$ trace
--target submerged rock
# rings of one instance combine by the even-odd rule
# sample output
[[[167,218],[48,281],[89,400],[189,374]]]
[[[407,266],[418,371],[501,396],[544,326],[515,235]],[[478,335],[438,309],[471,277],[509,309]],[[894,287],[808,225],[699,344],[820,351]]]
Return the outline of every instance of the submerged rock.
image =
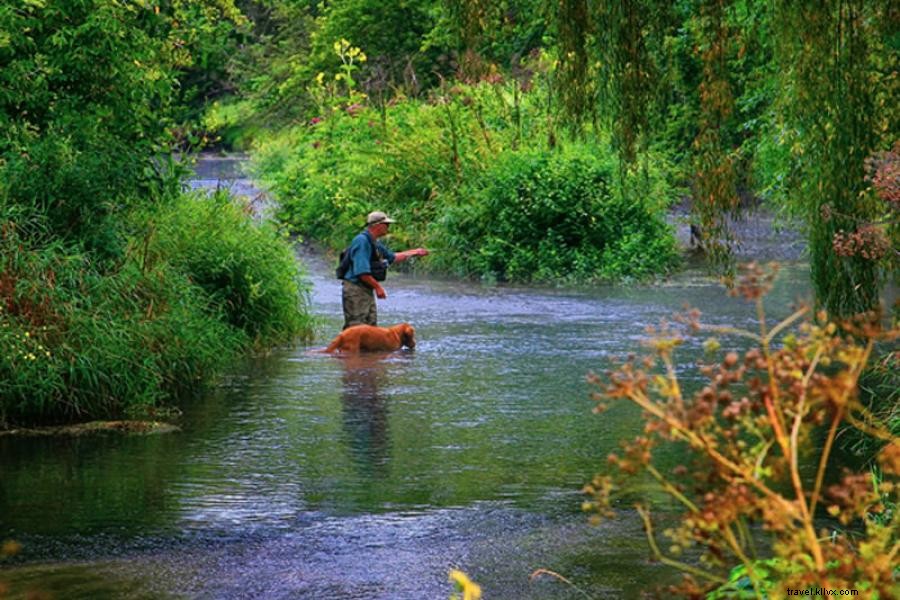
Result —
[[[0,430],[0,437],[5,436],[76,436],[100,433],[109,433],[139,435],[164,434],[179,431],[181,429],[173,424],[157,421],[123,420],[115,421],[95,421],[77,424],[28,428],[14,428],[6,430]]]

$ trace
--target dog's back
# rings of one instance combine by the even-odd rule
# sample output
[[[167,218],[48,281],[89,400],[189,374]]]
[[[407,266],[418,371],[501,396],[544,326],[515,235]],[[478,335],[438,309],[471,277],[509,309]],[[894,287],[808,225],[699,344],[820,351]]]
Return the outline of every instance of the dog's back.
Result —
[[[337,351],[344,353],[357,353],[361,351],[393,351],[398,350],[404,345],[411,348],[415,347],[414,330],[408,323],[402,323],[389,328],[366,325],[357,325],[346,329],[336,336],[323,352],[330,353]]]

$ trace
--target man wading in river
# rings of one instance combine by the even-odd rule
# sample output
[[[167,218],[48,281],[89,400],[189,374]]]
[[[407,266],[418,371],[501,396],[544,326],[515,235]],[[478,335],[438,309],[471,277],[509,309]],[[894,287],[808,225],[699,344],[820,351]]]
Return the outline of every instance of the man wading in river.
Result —
[[[386,293],[379,282],[385,280],[388,267],[395,262],[401,262],[411,257],[428,255],[428,251],[422,247],[395,253],[378,240],[389,232],[389,225],[396,222],[383,212],[375,211],[367,214],[366,229],[355,237],[348,248],[342,255],[337,271],[338,278],[342,280],[342,299],[344,318],[344,329],[359,324],[377,325],[376,296],[380,299],[386,299]]]

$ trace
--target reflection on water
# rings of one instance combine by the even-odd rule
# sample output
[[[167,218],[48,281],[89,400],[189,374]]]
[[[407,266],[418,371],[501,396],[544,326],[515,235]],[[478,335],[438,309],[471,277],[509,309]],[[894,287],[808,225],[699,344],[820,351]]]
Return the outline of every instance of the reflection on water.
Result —
[[[362,473],[370,477],[384,476],[389,451],[388,406],[386,397],[378,391],[386,376],[385,354],[375,353],[340,358],[344,372],[342,379],[342,391],[343,423],[351,455]]]

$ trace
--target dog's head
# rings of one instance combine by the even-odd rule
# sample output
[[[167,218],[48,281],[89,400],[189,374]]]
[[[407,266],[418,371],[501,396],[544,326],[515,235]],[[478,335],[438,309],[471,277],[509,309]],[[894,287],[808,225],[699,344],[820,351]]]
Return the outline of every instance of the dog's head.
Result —
[[[415,348],[416,341],[415,340],[415,329],[409,323],[403,323],[396,326],[397,328],[402,346],[405,346],[411,349]]]

